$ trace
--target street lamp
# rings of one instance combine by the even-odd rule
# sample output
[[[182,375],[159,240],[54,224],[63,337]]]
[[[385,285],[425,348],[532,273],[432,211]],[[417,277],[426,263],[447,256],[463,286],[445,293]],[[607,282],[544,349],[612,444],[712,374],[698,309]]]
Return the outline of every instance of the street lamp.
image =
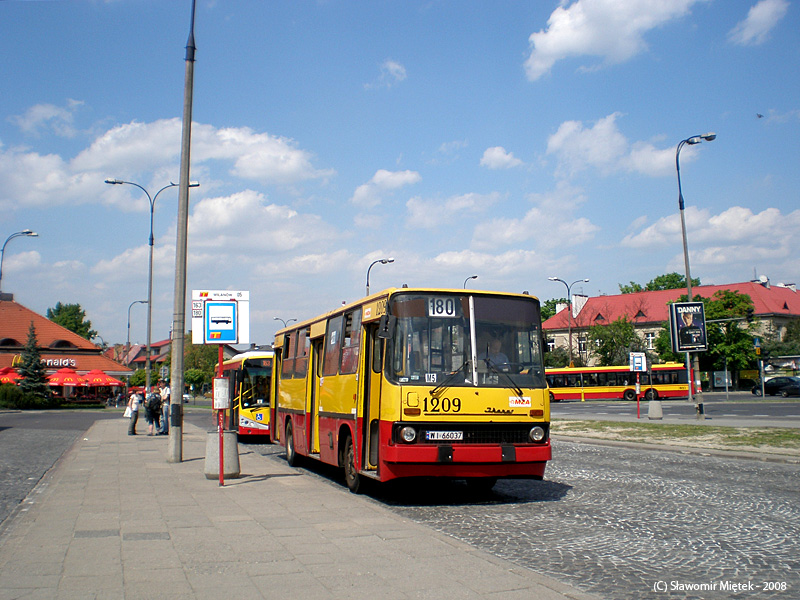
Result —
[[[0,293],[2,290],[1,284],[2,282],[2,266],[4,255],[5,249],[10,240],[19,237],[38,237],[38,234],[34,232],[29,229],[25,229],[25,230],[11,234],[5,241],[0,252]]]
[[[692,303],[692,284],[684,211],[684,199],[682,193],[680,174],[680,164],[679,159],[681,151],[685,144],[694,145],[706,141],[713,141],[716,137],[716,133],[710,132],[709,133],[698,135],[682,140],[678,145],[676,151],[676,167],[679,195],[679,208],[681,224],[687,291],[687,301]],[[686,351],[686,359],[688,390],[688,398],[689,402],[693,402],[692,383],[692,369],[690,361],[690,353]],[[700,418],[704,413],[702,399],[702,391],[698,391],[697,412],[697,417]],[[699,360],[695,353],[694,360],[694,365],[695,373],[699,374]]]
[[[577,283],[584,283],[589,282],[589,278],[580,279],[568,284],[562,279],[555,277],[548,277],[548,280],[553,281],[558,281],[564,284],[567,289],[567,300],[569,313],[568,314],[568,344],[569,366],[573,367],[572,354],[572,304],[571,287]]]
[[[395,258],[383,258],[372,262],[367,270],[366,281],[366,295],[368,296],[370,292],[370,287],[369,280],[370,272],[373,266],[378,263],[383,264],[393,263]]]
[[[273,317],[274,320],[277,320],[282,322],[284,328],[288,326],[288,322],[289,323],[293,321],[297,321],[297,319],[293,318],[289,319],[288,321],[278,317]]]
[[[470,280],[474,280],[478,278],[478,275],[473,275],[471,276],[466,278],[463,285],[463,288],[466,289],[467,283]]]
[[[172,187],[177,187],[179,184],[171,182],[157,191],[155,195],[151,197],[150,193],[142,186],[138,183],[109,178],[104,181],[108,184],[115,185],[129,184],[137,187],[143,191],[149,200],[150,210],[149,258],[148,281],[148,299],[146,347],[146,394],[150,394],[151,376],[151,336],[152,314],[152,293],[154,240],[153,227],[155,202],[160,193],[165,190]],[[189,181],[189,187],[199,187],[199,182],[193,181]]]
[[[131,303],[128,308],[127,332],[126,351],[126,366],[129,365],[130,360],[129,356],[130,352],[130,315],[131,309],[134,304],[141,303],[145,304],[149,303],[145,300],[138,300]]]

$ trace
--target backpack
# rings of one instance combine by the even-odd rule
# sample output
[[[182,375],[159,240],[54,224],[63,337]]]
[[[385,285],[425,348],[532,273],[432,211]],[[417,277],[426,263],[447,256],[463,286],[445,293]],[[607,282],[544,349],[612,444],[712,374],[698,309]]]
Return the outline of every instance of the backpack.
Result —
[[[147,407],[153,414],[160,411],[161,404],[161,400],[158,394],[153,393],[149,396],[148,400]]]

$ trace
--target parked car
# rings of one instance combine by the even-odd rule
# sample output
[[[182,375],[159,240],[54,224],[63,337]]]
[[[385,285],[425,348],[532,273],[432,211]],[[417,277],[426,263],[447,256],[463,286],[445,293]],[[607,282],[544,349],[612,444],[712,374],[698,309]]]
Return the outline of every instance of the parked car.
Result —
[[[764,382],[764,393],[770,396],[781,395],[782,397],[795,396],[800,396],[800,377],[779,376],[769,379]],[[752,389],[752,393],[758,396],[761,396],[761,385],[759,381]]]

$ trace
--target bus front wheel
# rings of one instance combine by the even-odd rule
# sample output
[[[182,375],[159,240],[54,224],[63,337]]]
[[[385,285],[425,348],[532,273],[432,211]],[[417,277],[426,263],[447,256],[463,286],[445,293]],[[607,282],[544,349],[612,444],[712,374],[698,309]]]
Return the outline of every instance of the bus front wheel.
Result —
[[[634,390],[630,389],[624,391],[623,399],[627,401],[632,401],[636,399],[636,394]]]
[[[293,429],[291,421],[288,421],[286,425],[285,436],[285,446],[287,463],[291,466],[297,466],[299,461],[296,451],[295,444],[293,437]]]
[[[348,435],[345,440],[342,456],[342,461],[344,469],[346,483],[350,491],[354,493],[359,493],[362,483],[362,479],[355,466],[355,456],[352,436]]]

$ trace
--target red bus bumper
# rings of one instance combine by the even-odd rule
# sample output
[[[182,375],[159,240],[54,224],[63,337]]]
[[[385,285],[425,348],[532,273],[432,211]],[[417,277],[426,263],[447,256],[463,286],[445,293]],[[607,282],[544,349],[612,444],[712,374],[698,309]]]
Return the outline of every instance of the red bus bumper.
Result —
[[[552,457],[551,447],[549,442],[535,445],[434,445],[430,444],[408,445],[390,445],[382,449],[380,471],[380,479],[385,481],[399,477],[409,477],[430,476],[460,478],[465,477],[509,477],[541,479],[544,475],[546,464]]]

